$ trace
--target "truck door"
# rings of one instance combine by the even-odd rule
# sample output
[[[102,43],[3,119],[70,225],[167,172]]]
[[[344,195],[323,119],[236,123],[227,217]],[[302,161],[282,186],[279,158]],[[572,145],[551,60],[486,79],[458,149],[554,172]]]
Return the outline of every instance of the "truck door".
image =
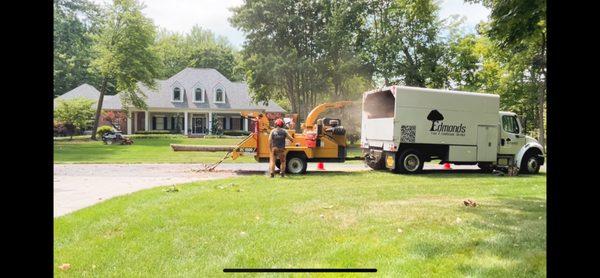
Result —
[[[498,127],[491,125],[478,125],[477,134],[477,162],[495,162],[497,158],[498,144]]]
[[[517,153],[525,143],[526,140],[524,135],[522,133],[522,129],[516,115],[501,115],[501,130],[500,135],[499,154],[509,154],[513,155]]]

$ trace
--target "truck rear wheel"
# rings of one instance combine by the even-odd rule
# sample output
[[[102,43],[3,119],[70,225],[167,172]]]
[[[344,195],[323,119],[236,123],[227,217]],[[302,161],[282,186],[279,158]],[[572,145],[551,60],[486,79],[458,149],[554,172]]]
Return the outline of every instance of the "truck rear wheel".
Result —
[[[384,155],[379,156],[379,160],[375,157],[371,157],[368,155],[366,155],[365,158],[365,162],[371,169],[376,170],[380,170],[385,168],[385,164]]]
[[[424,161],[423,156],[418,150],[414,149],[407,149],[400,154],[396,159],[396,164],[394,170],[396,172],[410,174],[418,173],[422,171],[424,165]]]
[[[288,154],[287,158],[286,167],[286,172],[293,174],[304,174],[306,173],[307,165],[307,161],[305,157],[301,155],[294,154],[292,153],[293,154]]]

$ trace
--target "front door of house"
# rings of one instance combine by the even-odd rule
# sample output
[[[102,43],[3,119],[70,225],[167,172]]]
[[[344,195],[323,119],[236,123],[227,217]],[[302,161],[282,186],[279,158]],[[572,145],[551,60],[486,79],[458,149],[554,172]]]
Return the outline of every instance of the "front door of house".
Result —
[[[197,134],[201,133],[205,133],[207,132],[206,125],[206,118],[202,117],[194,117],[192,120],[192,133]]]

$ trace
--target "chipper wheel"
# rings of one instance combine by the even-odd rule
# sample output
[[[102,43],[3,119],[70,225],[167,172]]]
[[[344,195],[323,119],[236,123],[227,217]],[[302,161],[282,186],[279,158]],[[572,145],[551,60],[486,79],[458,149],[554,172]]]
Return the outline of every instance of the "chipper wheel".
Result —
[[[292,174],[305,174],[307,169],[307,161],[306,157],[302,154],[294,153],[288,153],[287,157],[286,168],[286,172]]]

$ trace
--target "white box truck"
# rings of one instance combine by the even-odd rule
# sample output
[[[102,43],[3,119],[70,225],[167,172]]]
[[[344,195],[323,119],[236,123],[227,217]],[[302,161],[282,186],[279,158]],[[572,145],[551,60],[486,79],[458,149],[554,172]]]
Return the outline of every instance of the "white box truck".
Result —
[[[363,93],[362,118],[361,144],[367,165],[374,169],[382,169],[387,168],[399,173],[416,173],[421,171],[425,162],[433,160],[461,165],[477,165],[486,172],[497,168],[515,166],[523,173],[537,173],[544,160],[543,148],[534,138],[524,135],[520,121],[515,113],[499,111],[499,96],[494,94],[476,93],[398,86],[391,86]]]

